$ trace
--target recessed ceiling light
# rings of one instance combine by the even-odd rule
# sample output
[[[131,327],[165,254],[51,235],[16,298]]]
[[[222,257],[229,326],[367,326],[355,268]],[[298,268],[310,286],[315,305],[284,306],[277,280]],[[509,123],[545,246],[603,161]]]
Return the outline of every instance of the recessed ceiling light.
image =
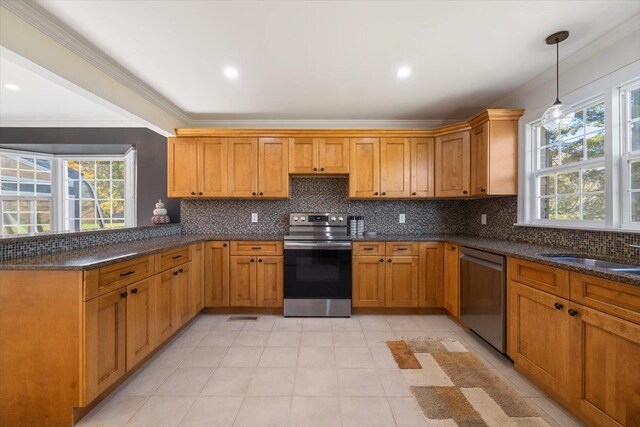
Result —
[[[237,79],[239,75],[238,70],[234,67],[229,66],[224,69],[224,74],[228,79],[233,80]]]
[[[4,87],[5,88],[12,91],[19,91],[20,89],[20,87],[14,84],[13,84],[8,83],[3,85]]]
[[[410,67],[406,66],[402,66],[397,69],[396,74],[397,78],[401,79],[405,79],[411,76],[412,71]]]

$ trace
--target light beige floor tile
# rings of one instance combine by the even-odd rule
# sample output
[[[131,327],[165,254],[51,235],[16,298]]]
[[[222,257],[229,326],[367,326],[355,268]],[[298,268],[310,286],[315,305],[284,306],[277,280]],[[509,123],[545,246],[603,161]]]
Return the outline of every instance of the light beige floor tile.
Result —
[[[399,368],[391,368],[389,369],[378,369],[378,374],[382,383],[386,396],[391,397],[406,397],[411,396],[411,394],[408,383]]]
[[[523,376],[514,369],[506,370],[508,369],[501,369],[503,370],[498,370],[507,380],[519,390],[521,391],[524,396],[531,397],[544,397],[544,392],[539,389]]]
[[[338,387],[337,372],[335,368],[317,368],[313,367],[309,368],[302,367],[298,367],[295,380],[294,395],[297,396],[336,396],[338,393]]]
[[[291,397],[246,397],[243,401],[236,419],[234,427],[280,427],[288,425],[290,415]]]
[[[338,368],[374,368],[375,364],[368,347],[335,347],[336,363]]]
[[[215,315],[204,314],[200,314],[192,323],[189,327],[189,329],[196,330],[210,330],[214,328],[217,323],[221,320],[221,316]]]
[[[201,330],[188,328],[179,335],[172,344],[173,345],[191,347],[197,346],[208,333],[208,330]]]
[[[187,412],[195,399],[195,396],[151,396],[129,422],[126,426],[172,427],[170,426],[178,426],[181,420]]]
[[[181,422],[179,427],[202,427],[206,426],[225,427],[232,427],[243,399],[242,397],[204,396],[200,396],[195,401]]]
[[[341,418],[339,401],[337,397],[306,397],[294,396],[292,400],[291,409],[291,423],[292,427],[337,427],[341,426]]]
[[[371,347],[370,350],[376,366],[378,368],[397,368],[398,366],[391,353],[386,345],[383,347]]]
[[[269,346],[288,347],[292,347],[299,346],[301,337],[301,333],[296,331],[279,331],[274,329],[270,334],[266,345]]]
[[[174,347],[161,350],[149,363],[148,367],[155,369],[155,368],[164,369],[171,369],[175,368],[193,351],[195,347]]]
[[[343,427],[387,427],[396,425],[387,399],[383,397],[340,397],[340,403]]]
[[[331,319],[332,329],[334,331],[361,331],[362,329],[360,322],[357,318],[335,318]]]
[[[461,331],[463,330],[460,326],[450,319],[445,315],[426,315],[418,316],[412,316],[412,318],[418,325],[422,330],[429,331]]]
[[[136,396],[117,394],[108,397],[81,420],[76,426],[81,427],[99,427],[97,426],[111,427],[122,426],[141,408],[148,398],[145,396]]]
[[[386,316],[358,316],[363,331],[390,331],[392,330],[389,324],[386,320]]]
[[[298,365],[303,367],[334,368],[336,367],[336,363],[334,349],[330,347],[302,347],[299,352]]]
[[[303,320],[302,318],[278,318],[275,322],[273,327],[273,331],[298,331],[298,332],[302,330]]]
[[[416,403],[413,397],[390,397],[388,400],[398,427],[425,427],[428,425],[420,409]]]
[[[206,346],[227,347],[231,346],[237,337],[239,333],[238,331],[225,331],[213,330],[208,333],[199,344],[199,346]]]
[[[238,331],[244,328],[244,327],[246,323],[245,321],[229,321],[225,319],[219,322],[214,328],[214,330],[223,331]]]
[[[387,321],[394,332],[411,331],[416,331],[420,330],[419,325],[414,321],[412,317],[408,316],[388,316]]]
[[[150,396],[166,379],[173,371],[175,369],[149,369],[143,367],[124,383],[117,391],[117,394],[133,396]]]
[[[255,367],[257,366],[263,351],[264,347],[231,347],[219,364],[220,367]]]
[[[558,404],[554,402],[550,399],[546,397],[534,397],[530,399],[537,404],[536,405],[548,414],[563,427],[579,427],[584,425],[570,414],[563,408]]]
[[[167,396],[198,396],[213,373],[214,369],[210,368],[177,368],[160,386],[154,393],[154,395]]]
[[[252,377],[248,387],[247,396],[288,396],[292,395],[296,369],[294,368],[256,368],[252,375]]]
[[[396,331],[396,335],[399,340],[425,340],[431,338],[427,332],[420,330],[414,331]],[[439,332],[436,334],[449,334],[449,332]]]
[[[302,331],[327,331],[329,332],[332,331],[331,320],[330,318],[304,318],[303,321]]]
[[[248,331],[244,330],[240,331],[236,339],[233,344],[233,346],[252,346],[263,347],[266,343],[270,333],[266,331]]]
[[[338,377],[339,391],[341,396],[384,396],[385,394],[379,377],[376,369],[338,369]]]
[[[213,368],[217,367],[227,352],[230,347],[197,347],[184,359],[180,365],[181,368],[192,367],[200,367]]]
[[[297,364],[299,348],[297,347],[265,347],[257,367],[295,367]]]
[[[209,380],[205,385],[201,394],[207,396],[245,396],[254,370],[253,368],[217,368]]]
[[[243,330],[248,331],[250,330],[270,332],[272,329],[276,320],[276,317],[261,317],[256,321],[247,321],[243,329]]]
[[[363,333],[359,331],[337,331],[333,332],[333,336],[334,346],[339,347],[367,347],[367,342]]]
[[[333,347],[333,336],[331,331],[303,331],[301,336],[300,347]]]
[[[392,331],[365,331],[364,333],[367,343],[369,347],[386,347],[386,341],[394,341],[398,339],[398,337],[396,333]]]

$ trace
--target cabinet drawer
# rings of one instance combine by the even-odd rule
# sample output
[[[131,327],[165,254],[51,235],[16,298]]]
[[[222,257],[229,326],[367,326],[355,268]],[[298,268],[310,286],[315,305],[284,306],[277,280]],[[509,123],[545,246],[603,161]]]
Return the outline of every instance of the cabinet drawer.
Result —
[[[415,242],[386,242],[386,256],[419,256],[419,243]]]
[[[231,255],[283,255],[283,243],[280,241],[232,241],[230,244],[230,251]]]
[[[508,275],[509,279],[541,290],[564,298],[569,298],[569,271],[518,259],[514,258],[508,258]]]
[[[102,295],[118,288],[143,279],[150,276],[154,273],[154,256],[146,256],[107,266],[97,269],[86,271],[84,275],[84,295],[86,300]]]
[[[575,272],[570,272],[570,299],[581,304],[636,323],[640,324],[640,288],[604,279]]]
[[[353,245],[353,249],[352,254],[355,255],[385,255],[385,242],[355,242]]]
[[[190,261],[191,257],[191,252],[189,246],[185,246],[167,251],[156,255],[156,271],[159,272],[172,268],[176,266],[184,263]]]

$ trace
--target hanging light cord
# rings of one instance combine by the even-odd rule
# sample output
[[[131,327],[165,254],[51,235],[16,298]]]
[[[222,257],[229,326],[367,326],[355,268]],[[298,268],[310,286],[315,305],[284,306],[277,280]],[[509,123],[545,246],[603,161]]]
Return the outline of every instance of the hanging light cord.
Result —
[[[556,61],[556,85],[557,93],[556,100],[554,104],[561,104],[560,100],[559,99],[559,44],[560,42],[558,38],[556,38],[556,46],[557,50]]]

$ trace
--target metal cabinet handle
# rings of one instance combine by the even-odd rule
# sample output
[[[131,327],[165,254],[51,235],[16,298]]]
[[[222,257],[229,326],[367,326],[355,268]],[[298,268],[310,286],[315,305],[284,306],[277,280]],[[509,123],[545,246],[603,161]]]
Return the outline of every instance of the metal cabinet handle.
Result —
[[[371,251],[375,249],[372,247],[366,247],[362,249],[365,251]]]
[[[196,193],[195,192],[191,192],[191,195],[196,195]]]
[[[132,271],[128,271],[124,273],[120,273],[120,277],[123,277],[128,276],[135,273],[135,271],[131,270]]]
[[[573,317],[579,314],[578,311],[577,311],[573,309],[569,309],[568,312],[569,315]]]
[[[127,292],[123,292],[120,294],[120,298],[123,299],[127,297],[128,295],[128,293]]]
[[[263,194],[263,192],[260,192],[259,195],[262,196]]]
[[[172,259],[177,259],[182,257],[182,255],[176,255],[172,256]]]
[[[131,294],[135,295],[136,294],[138,293],[138,289],[137,288],[133,288],[132,290],[131,288]]]
[[[388,259],[388,262],[391,263],[392,261],[392,259]]]
[[[386,195],[386,192],[382,192],[381,195]]]
[[[561,310],[564,306],[563,304],[555,302],[554,306],[557,310]]]
[[[412,195],[417,195],[417,193],[416,192],[412,192]]]
[[[322,168],[319,169],[322,171],[324,171],[325,170],[323,166]]]
[[[318,169],[314,167],[313,170],[313,171],[317,171]]]
[[[198,195],[203,195],[203,192],[198,192]]]
[[[227,244],[225,243],[224,242],[222,246],[224,247],[227,247]]]
[[[262,259],[258,259],[258,262],[262,263],[263,260]]]
[[[250,262],[253,263],[255,261],[252,257],[252,259],[250,259]]]
[[[397,251],[404,251],[409,249],[406,247],[399,247],[401,248],[396,248]]]
[[[372,194],[377,195],[378,195],[378,192],[375,192]]]
[[[482,193],[486,192],[486,189],[482,188],[480,188],[480,190]]]
[[[255,196],[256,196],[256,192],[252,192],[252,195]]]
[[[467,190],[463,190],[463,194],[466,194],[464,195],[468,194],[468,191]]]
[[[384,259],[380,259],[379,262],[384,262]]]
[[[183,273],[183,268],[181,268],[177,271],[180,273]]]
[[[176,276],[180,273],[176,270],[176,271],[173,272],[173,275]]]

